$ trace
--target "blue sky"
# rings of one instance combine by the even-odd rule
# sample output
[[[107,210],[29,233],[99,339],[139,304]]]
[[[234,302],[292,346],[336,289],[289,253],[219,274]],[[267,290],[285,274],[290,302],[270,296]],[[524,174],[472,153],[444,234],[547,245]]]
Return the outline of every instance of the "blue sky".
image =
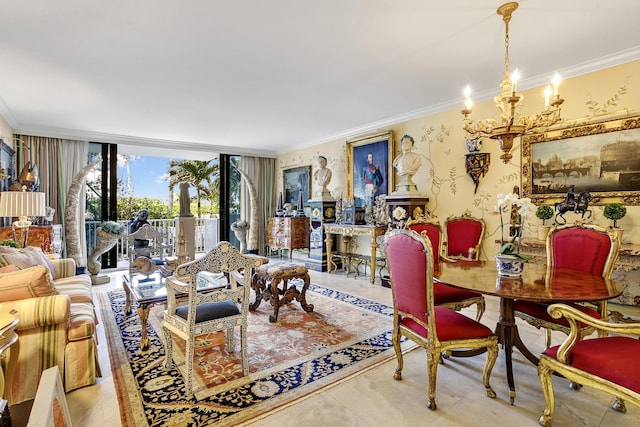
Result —
[[[166,177],[168,171],[170,159],[166,158],[143,156],[129,156],[130,161],[129,168],[131,179],[131,184],[134,197],[144,197],[155,198],[166,201],[169,195],[168,184]],[[127,179],[127,170],[125,166],[118,164],[118,176],[125,180]]]

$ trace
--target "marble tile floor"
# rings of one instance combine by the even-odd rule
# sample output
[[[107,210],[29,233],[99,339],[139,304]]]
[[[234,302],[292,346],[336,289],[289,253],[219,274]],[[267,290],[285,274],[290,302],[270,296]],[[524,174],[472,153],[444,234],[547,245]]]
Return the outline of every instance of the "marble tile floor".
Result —
[[[517,394],[515,405],[509,403],[504,357],[500,355],[491,375],[491,383],[498,396],[494,399],[487,398],[481,379],[485,355],[463,359],[451,358],[438,368],[436,403],[439,407],[433,412],[426,407],[427,380],[425,352],[419,347],[405,355],[402,381],[394,381],[395,358],[341,383],[334,385],[267,416],[253,421],[251,425],[270,427],[304,426],[419,426],[423,425],[442,426],[460,425],[535,426],[544,408],[544,400],[535,367],[514,350],[514,366]],[[569,390],[566,379],[554,378],[556,402],[555,426],[640,426],[640,409],[629,404],[626,415],[610,409],[615,398],[596,390],[584,388],[580,391]],[[99,356],[104,376],[94,385],[66,394],[75,427],[120,426],[120,415],[112,377],[104,332],[102,323],[99,327]],[[312,282],[391,305],[391,290],[378,284],[371,286],[368,278],[313,272],[311,276]],[[518,320],[521,335],[526,345],[536,354],[543,350],[544,333]],[[498,318],[498,301],[489,296],[482,322],[493,328]],[[120,278],[123,272],[110,272],[111,283],[94,287],[96,292],[104,291],[111,287],[121,287]],[[564,335],[554,333],[554,343],[562,342]],[[475,317],[475,306],[464,311],[471,317]],[[291,309],[300,309],[296,302]]]

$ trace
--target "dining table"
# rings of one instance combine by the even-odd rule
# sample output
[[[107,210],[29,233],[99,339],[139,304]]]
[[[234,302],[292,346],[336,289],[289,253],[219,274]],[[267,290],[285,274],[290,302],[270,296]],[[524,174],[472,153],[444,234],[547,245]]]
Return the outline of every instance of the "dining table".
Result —
[[[533,364],[537,366],[539,359],[524,344],[519,334],[514,313],[514,300],[522,300],[545,303],[557,303],[596,302],[611,299],[620,295],[623,290],[621,286],[611,279],[581,271],[562,268],[549,267],[543,264],[525,264],[521,277],[511,277],[498,274],[495,261],[458,261],[454,262],[440,262],[434,272],[434,281],[457,288],[473,291],[486,295],[499,297],[500,305],[499,318],[494,331],[504,351],[509,389],[510,403],[514,404],[516,395],[512,361],[512,355],[514,347]],[[480,352],[473,350],[452,352],[452,356],[471,356]]]

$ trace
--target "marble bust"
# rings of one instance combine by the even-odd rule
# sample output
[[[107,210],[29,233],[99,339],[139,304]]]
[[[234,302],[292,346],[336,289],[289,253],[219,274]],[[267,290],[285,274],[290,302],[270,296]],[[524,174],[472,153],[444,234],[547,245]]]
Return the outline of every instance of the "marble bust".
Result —
[[[332,171],[327,168],[327,160],[325,156],[318,156],[318,162],[319,168],[315,171],[314,176],[314,181],[318,189],[314,195],[314,198],[319,199],[332,199],[331,195],[327,187],[332,177]]]
[[[396,192],[417,192],[416,184],[413,182],[412,177],[417,173],[420,168],[422,163],[422,159],[420,155],[412,151],[414,144],[414,139],[408,135],[404,135],[401,140],[401,146],[402,152],[394,159],[392,164],[395,169],[397,174],[400,178],[395,187]]]

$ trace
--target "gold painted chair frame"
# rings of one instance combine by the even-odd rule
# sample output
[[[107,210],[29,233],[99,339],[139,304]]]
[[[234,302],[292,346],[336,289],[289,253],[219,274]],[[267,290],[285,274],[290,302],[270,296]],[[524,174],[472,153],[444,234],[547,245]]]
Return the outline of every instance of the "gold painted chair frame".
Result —
[[[492,334],[488,336],[441,340],[438,335],[435,319],[434,290],[433,273],[434,273],[433,250],[429,239],[410,230],[396,229],[389,232],[385,237],[385,251],[387,255],[394,306],[394,315],[392,340],[397,360],[397,367],[394,374],[394,379],[402,380],[403,356],[400,343],[403,335],[426,350],[427,356],[427,367],[429,383],[428,397],[429,401],[428,407],[434,411],[437,407],[435,402],[437,370],[442,354],[455,349],[486,349],[487,357],[483,371],[483,382],[487,395],[492,398],[497,397],[490,385],[490,376],[498,355],[498,345],[497,336]],[[399,310],[396,305],[396,288],[394,284],[393,264],[389,262],[390,240],[401,233],[421,243],[423,247],[422,252],[426,258],[426,272],[425,276],[426,298],[425,302],[427,319],[434,319],[426,323],[411,313]],[[406,317],[427,330],[427,336],[422,336],[402,324],[402,318]],[[455,313],[471,322],[477,322],[461,314]]]
[[[609,333],[637,335],[640,339],[640,323],[626,323],[616,324],[596,319],[572,307],[562,304],[551,304],[547,310],[553,318],[566,317],[571,327],[569,334],[560,347],[555,358],[542,354],[538,366],[538,372],[546,404],[545,410],[539,419],[541,425],[547,427],[551,425],[555,407],[555,399],[553,390],[552,375],[556,372],[570,381],[576,383],[612,394],[617,398],[613,406],[616,411],[626,412],[625,401],[640,407],[640,394],[622,386],[574,367],[570,363],[572,350],[581,339],[583,335],[577,322],[585,324],[599,332],[598,336],[605,336]]]
[[[572,224],[555,225],[548,233],[546,242],[547,264],[550,267],[554,266],[552,244],[554,235],[558,232],[568,229],[573,229],[577,228],[594,230],[594,231],[608,235],[611,242],[610,250],[604,265],[602,276],[609,279],[615,267],[615,263],[618,257],[620,246],[620,242],[616,234],[607,229],[594,224],[579,222]],[[514,314],[531,325],[539,329],[546,328],[546,340],[545,345],[547,349],[551,346],[551,331],[560,331],[566,335],[570,333],[570,327],[535,317],[523,312],[516,310]],[[604,301],[595,303],[603,321],[608,321],[608,315],[607,302]],[[596,329],[586,324],[581,330],[582,337],[592,334]]]
[[[405,224],[406,229],[414,230],[426,238],[428,237],[426,230],[419,231],[421,225],[432,226],[439,230],[440,235],[438,247],[433,249],[434,256],[438,255],[441,261],[452,262],[456,260],[448,258],[444,252],[444,235],[442,227],[437,219],[433,217],[429,218],[423,215],[413,218],[409,218]],[[437,305],[449,308],[456,311],[460,311],[475,304],[476,306],[476,320],[480,321],[486,308],[486,303],[484,298],[480,293],[476,297],[468,298],[459,301],[443,303],[436,302]]]

